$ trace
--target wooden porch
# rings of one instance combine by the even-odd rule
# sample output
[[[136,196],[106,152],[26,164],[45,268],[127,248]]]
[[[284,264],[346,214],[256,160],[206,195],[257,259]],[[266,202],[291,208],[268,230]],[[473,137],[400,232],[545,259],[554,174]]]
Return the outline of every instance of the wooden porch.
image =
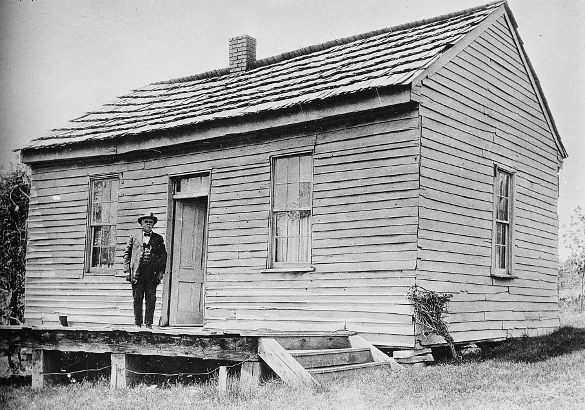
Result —
[[[60,356],[63,352],[80,352],[109,356],[109,364],[97,370],[110,369],[110,385],[114,388],[124,388],[136,383],[136,375],[144,374],[143,361],[148,357],[197,359],[218,362],[220,382],[227,377],[226,367],[239,367],[240,385],[260,384],[262,376],[262,362],[287,384],[318,385],[320,381],[341,374],[378,366],[401,367],[394,360],[354,333],[346,331],[326,332],[215,331],[196,327],[157,327],[150,329],[131,327],[66,327],[44,326],[35,327],[17,326],[1,326],[0,349],[7,349],[16,345],[32,349],[32,388],[42,388],[47,381],[69,373],[61,367]]]

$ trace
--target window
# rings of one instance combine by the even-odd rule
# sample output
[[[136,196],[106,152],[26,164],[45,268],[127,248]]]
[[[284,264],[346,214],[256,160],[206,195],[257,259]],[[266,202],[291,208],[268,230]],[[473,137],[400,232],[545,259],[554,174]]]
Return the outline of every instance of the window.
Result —
[[[272,165],[273,194],[272,203],[272,227],[271,244],[272,264],[273,268],[292,266],[309,265],[311,257],[311,220],[312,198],[312,154],[307,154],[273,158]]]
[[[209,195],[210,183],[210,174],[203,174],[205,175],[183,176],[174,180],[174,198],[177,199],[187,198],[204,197]]]
[[[497,167],[495,168],[494,189],[494,244],[494,250],[493,273],[498,274],[511,275],[512,271],[512,248],[513,226],[512,222],[513,214],[513,174]]]
[[[98,271],[102,269],[113,269],[115,261],[116,235],[117,206],[118,196],[118,177],[112,177],[94,178],[90,180],[89,244],[88,251],[89,271]]]

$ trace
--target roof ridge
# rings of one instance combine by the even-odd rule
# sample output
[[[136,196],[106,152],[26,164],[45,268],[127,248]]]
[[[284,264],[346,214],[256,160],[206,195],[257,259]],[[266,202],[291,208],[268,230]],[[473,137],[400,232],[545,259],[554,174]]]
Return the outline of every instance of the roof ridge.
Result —
[[[416,27],[427,24],[462,16],[476,12],[480,10],[486,10],[490,8],[495,8],[503,4],[507,4],[507,0],[498,0],[493,2],[463,10],[449,13],[426,19],[418,20],[411,22],[358,34],[304,47],[291,51],[264,58],[256,61],[251,65],[250,69],[255,69],[309,54],[336,46],[346,44],[378,35]],[[149,84],[154,85],[172,84],[192,81],[212,78],[230,74],[230,68],[222,68],[203,72],[198,74],[160,81]]]

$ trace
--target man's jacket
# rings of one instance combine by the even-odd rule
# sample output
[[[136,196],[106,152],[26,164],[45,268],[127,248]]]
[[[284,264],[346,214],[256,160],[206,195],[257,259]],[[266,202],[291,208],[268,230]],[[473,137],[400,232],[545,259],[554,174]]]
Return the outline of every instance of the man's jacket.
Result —
[[[151,248],[151,255],[148,267],[143,267],[139,270],[144,248],[143,243],[143,235],[142,231],[130,237],[125,248],[124,255],[124,271],[127,275],[126,279],[134,283],[139,279],[142,271],[150,270],[159,283],[164,275],[166,266],[167,254],[162,236],[152,231],[149,243]]]

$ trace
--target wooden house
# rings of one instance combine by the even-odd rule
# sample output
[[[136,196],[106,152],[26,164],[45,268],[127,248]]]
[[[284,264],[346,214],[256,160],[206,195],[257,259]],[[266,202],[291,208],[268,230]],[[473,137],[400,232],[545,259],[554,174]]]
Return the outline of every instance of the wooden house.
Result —
[[[538,81],[518,35],[516,23],[506,3],[499,2],[447,15],[337,40],[259,60],[255,58],[255,39],[246,36],[230,39],[230,68],[145,86],[75,120],[22,149],[22,160],[32,168],[32,192],[28,230],[25,321],[30,326],[58,324],[58,314],[66,314],[72,326],[130,326],[133,322],[131,292],[122,270],[122,252],[129,235],[138,228],[137,216],[152,211],[160,218],[155,230],[163,235],[169,251],[168,270],[159,290],[155,320],[168,327],[200,326],[205,330],[248,332],[353,330],[375,345],[397,348],[414,346],[416,334],[406,293],[413,285],[453,294],[447,321],[457,343],[548,332],[559,326],[557,283],[557,221],[558,173],[566,154]]]

